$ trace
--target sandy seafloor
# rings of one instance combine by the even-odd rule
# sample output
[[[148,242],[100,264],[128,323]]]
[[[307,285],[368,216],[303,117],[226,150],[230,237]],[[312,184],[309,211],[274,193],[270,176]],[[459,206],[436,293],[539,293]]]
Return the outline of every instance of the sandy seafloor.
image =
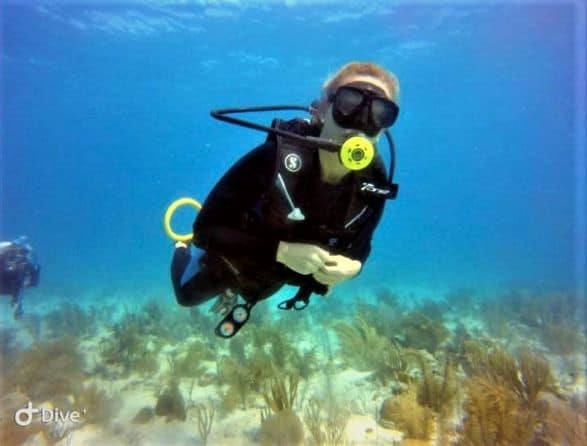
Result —
[[[143,406],[154,407],[161,387],[157,381],[164,381],[169,369],[166,354],[181,350],[181,343],[164,345],[158,353],[159,372],[149,377],[135,373],[116,379],[106,379],[102,377],[90,377],[87,381],[96,384],[117,400],[116,414],[106,425],[82,424],[71,427],[63,438],[51,441],[41,432],[28,438],[23,444],[29,446],[74,446],[124,445],[141,446],[174,445],[204,445],[199,435],[194,405],[202,402],[214,405],[219,400],[218,386],[213,382],[191,387],[188,379],[180,380],[179,389],[187,404],[187,421],[167,421],[164,417],[156,416],[144,425],[131,422]],[[401,430],[387,429],[377,423],[377,414],[383,400],[390,395],[390,387],[371,380],[371,372],[365,372],[346,367],[339,356],[335,356],[332,375],[327,383],[324,375],[319,371],[299,385],[297,406],[293,409],[300,414],[307,399],[324,397],[329,384],[337,402],[351,412],[346,424],[344,445],[366,446],[385,445],[437,445],[450,443],[437,441],[433,432],[431,440],[406,440]],[[217,409],[207,445],[257,445],[263,399],[259,396],[256,402],[246,409],[238,408],[225,415]],[[586,357],[581,352],[569,357],[549,354],[530,333],[525,333],[522,326],[515,338],[507,341],[509,348],[528,347],[547,356],[561,389],[568,395],[585,395]],[[99,342],[113,334],[102,326],[94,336],[81,339],[79,343],[88,370],[95,369],[100,361]],[[325,329],[316,321],[326,316],[307,309],[300,317],[312,318],[307,331],[295,334],[296,343],[302,350],[316,346],[320,331]],[[462,315],[452,310],[444,313],[443,324],[453,332],[458,323],[477,333],[484,333],[486,326],[473,314]],[[2,328],[13,328],[19,333],[20,341],[26,344],[28,335],[18,323],[4,315],[11,314],[7,301],[2,301]],[[121,314],[129,308],[123,309],[124,295],[100,302],[120,309]],[[283,298],[291,297],[283,291],[269,301],[274,317],[281,314],[274,306]],[[40,303],[32,310],[41,315],[55,308],[55,303]],[[210,376],[216,373],[215,361],[208,361],[203,365]],[[427,299],[426,290],[411,289],[410,293]],[[457,410],[451,423],[457,428],[461,412]],[[305,445],[314,444],[305,426]],[[579,369],[579,376],[569,377],[569,364],[573,364],[575,376]],[[318,362],[325,361],[323,349],[318,348]],[[37,402],[37,407],[52,407],[49,402]],[[199,338],[187,332],[185,342]],[[218,348],[228,354],[228,349],[220,342]],[[187,311],[181,307],[170,306],[173,311]],[[95,305],[94,298],[83,301]],[[329,337],[334,340],[336,336],[332,332]],[[328,298],[339,298],[339,294]]]

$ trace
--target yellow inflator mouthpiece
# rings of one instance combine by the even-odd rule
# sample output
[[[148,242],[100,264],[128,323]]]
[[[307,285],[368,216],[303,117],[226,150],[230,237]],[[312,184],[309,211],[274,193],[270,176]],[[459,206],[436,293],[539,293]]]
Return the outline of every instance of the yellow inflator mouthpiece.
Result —
[[[374,146],[369,139],[359,136],[355,136],[346,140],[343,144],[340,150],[340,160],[343,165],[350,170],[360,170],[366,168],[373,160],[375,152]]]
[[[175,241],[180,241],[184,242],[192,240],[193,236],[193,233],[183,234],[179,234],[175,233],[171,227],[171,220],[173,215],[178,208],[185,205],[189,205],[193,207],[199,211],[203,207],[200,203],[194,199],[188,197],[184,197],[177,200],[172,203],[167,209],[165,213],[163,222],[165,231],[168,236]]]

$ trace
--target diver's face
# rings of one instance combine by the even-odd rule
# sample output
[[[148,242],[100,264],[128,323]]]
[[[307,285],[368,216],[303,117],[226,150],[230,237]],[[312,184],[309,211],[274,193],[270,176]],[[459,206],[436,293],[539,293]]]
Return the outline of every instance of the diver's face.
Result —
[[[352,77],[342,84],[329,99],[329,103],[323,118],[322,136],[340,142],[351,136],[360,135],[375,142],[385,128],[391,126],[397,117],[400,108],[390,99],[391,95],[384,85],[378,79],[363,77]]]
[[[372,137],[368,137],[364,133],[357,129],[353,129],[345,128],[336,123],[332,114],[332,104],[330,104],[325,112],[323,120],[323,126],[321,132],[321,137],[329,139],[339,143],[342,143],[349,138],[353,136],[362,136],[372,140],[377,140],[378,136]]]

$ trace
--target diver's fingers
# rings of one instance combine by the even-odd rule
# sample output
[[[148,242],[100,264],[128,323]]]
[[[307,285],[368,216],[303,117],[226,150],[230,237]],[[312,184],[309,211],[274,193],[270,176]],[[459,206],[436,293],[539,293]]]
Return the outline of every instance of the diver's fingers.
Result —
[[[325,285],[332,285],[338,281],[338,278],[328,274],[320,270],[316,271],[313,275],[314,279],[318,282]]]
[[[312,274],[319,270],[322,266],[321,262],[314,258],[310,258],[305,261],[303,265],[304,274]]]
[[[306,260],[306,264],[310,266],[312,268],[312,272],[322,268],[325,264],[325,260],[320,255],[316,253],[314,253],[309,256]]]
[[[329,275],[343,275],[343,272],[342,272],[340,267],[336,263],[334,264],[326,264],[321,267],[320,270],[322,272]]]
[[[313,255],[317,257],[320,261],[322,263],[327,263],[331,258],[331,254],[327,251],[321,248],[316,246]]]
[[[335,274],[341,276],[354,276],[361,270],[362,264],[360,261],[345,257],[340,255],[338,256],[332,256],[332,259],[336,258],[336,261],[330,263],[330,262],[323,266],[321,270],[330,274]]]

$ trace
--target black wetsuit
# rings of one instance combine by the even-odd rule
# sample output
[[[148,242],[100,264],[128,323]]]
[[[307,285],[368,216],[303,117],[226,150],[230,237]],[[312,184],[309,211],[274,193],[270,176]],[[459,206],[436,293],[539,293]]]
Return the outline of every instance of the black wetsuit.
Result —
[[[34,260],[31,246],[12,242],[9,246],[4,246],[0,255],[0,294],[4,294],[12,296],[12,304],[15,308],[14,317],[18,318],[22,315],[23,309],[22,298],[25,287],[39,286],[40,267]]]
[[[330,252],[365,262],[370,252],[372,235],[382,215],[384,200],[364,196],[360,205],[367,204],[356,216],[349,218],[349,202],[356,196],[357,183],[355,173],[348,173],[339,184],[333,185],[321,181],[317,151],[312,155],[315,159],[306,175],[306,184],[296,195],[296,203],[305,213],[305,220],[294,224],[287,221],[284,200],[274,186],[278,152],[276,138],[270,136],[266,142],[245,155],[220,179],[206,200],[194,223],[194,244],[197,249],[176,248],[172,265],[172,280],[178,302],[183,305],[196,305],[216,296],[228,287],[238,292],[248,301],[253,302],[269,297],[285,284],[300,286],[311,286],[315,293],[324,294],[328,289],[308,275],[299,274],[275,261],[279,241],[308,243],[320,246]],[[308,128],[302,133],[311,134],[312,130]]]

